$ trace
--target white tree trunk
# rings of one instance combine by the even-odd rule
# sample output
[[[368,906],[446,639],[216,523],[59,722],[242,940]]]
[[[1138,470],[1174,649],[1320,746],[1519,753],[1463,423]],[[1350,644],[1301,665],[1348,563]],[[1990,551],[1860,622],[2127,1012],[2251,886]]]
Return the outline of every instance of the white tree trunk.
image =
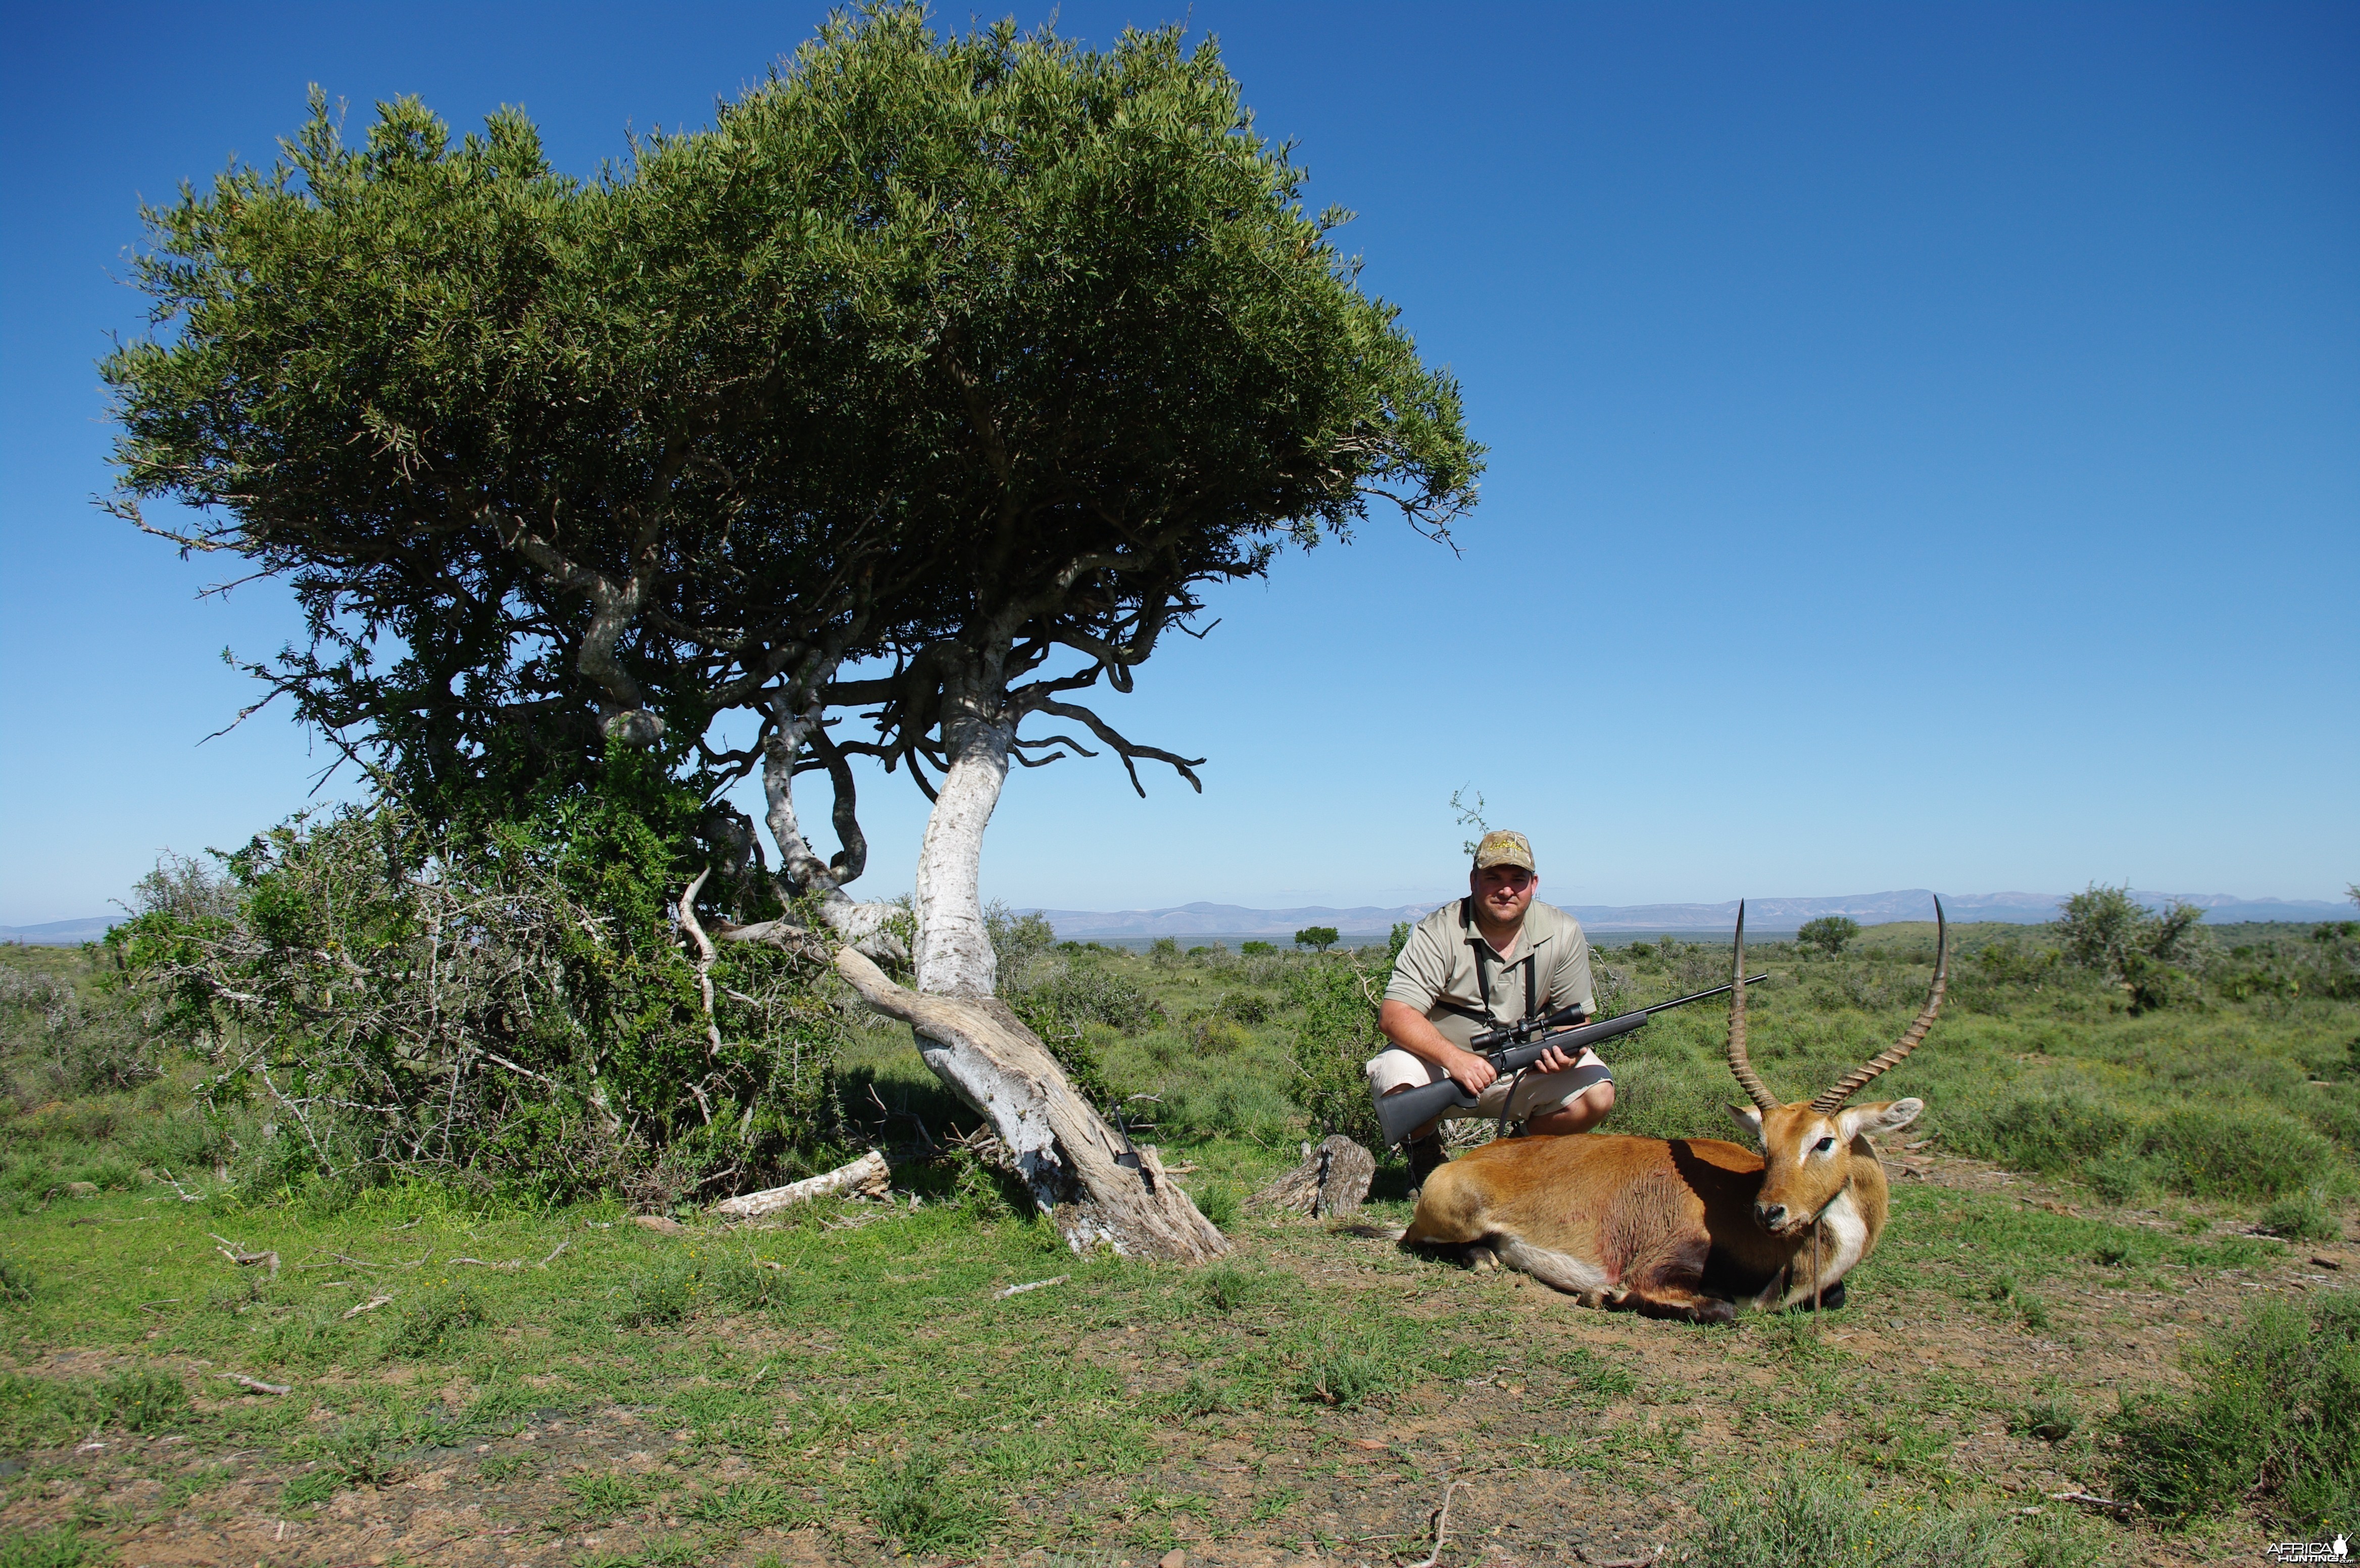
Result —
[[[995,995],[997,960],[984,920],[978,883],[983,837],[1007,775],[1017,717],[1004,712],[995,667],[987,666],[949,697],[954,710],[944,729],[951,760],[923,835],[916,881],[916,992],[899,987],[857,951],[839,950],[836,966],[873,1007],[910,1024],[928,1067],[970,1107],[989,1119],[1037,1202],[1077,1253],[1105,1244],[1125,1255],[1200,1261],[1226,1253],[1229,1244],[1164,1171],[1153,1148],[1142,1147],[1129,1165],[1129,1142],[1074,1091],[1058,1063],[1018,1016]]]
[[[981,841],[1008,773],[1014,724],[997,714],[986,714],[970,698],[968,713],[948,726],[953,762],[941,784],[923,839],[915,886],[918,940],[916,960],[918,990],[930,995],[988,998],[995,993],[996,955],[988,936],[979,894]]]
[[[1164,1171],[1153,1146],[1139,1147],[1137,1169],[1119,1162],[1127,1144],[1071,1088],[1055,1061],[1004,1003],[995,999],[921,994],[896,985],[866,958],[847,948],[836,954],[836,967],[871,1006],[911,1024],[928,1066],[970,1105],[989,1118],[1037,1203],[1077,1254],[1104,1244],[1122,1255],[1202,1262],[1228,1251],[1229,1245]]]
[[[898,937],[884,928],[898,910],[890,904],[857,902],[842,891],[836,868],[821,859],[802,830],[793,799],[793,770],[818,719],[817,707],[797,707],[792,693],[782,689],[771,698],[778,727],[765,743],[763,769],[767,824],[780,852],[781,872],[790,889],[818,895],[821,917],[839,938],[875,957],[905,961],[909,955]]]

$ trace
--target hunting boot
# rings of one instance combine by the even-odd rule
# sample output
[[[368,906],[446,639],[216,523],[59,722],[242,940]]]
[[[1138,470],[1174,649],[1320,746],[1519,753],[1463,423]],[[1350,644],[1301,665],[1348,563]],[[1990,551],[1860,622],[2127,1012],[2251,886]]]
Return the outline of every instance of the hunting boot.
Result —
[[[1440,1136],[1437,1133],[1406,1142],[1404,1150],[1409,1163],[1412,1193],[1420,1190],[1430,1173],[1449,1159]]]

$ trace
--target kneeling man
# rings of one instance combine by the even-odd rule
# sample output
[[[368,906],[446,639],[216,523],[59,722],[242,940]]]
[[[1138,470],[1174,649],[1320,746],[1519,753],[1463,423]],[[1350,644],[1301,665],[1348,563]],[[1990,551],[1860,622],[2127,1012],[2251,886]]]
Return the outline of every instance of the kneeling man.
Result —
[[[1530,844],[1521,832],[1488,832],[1476,849],[1469,896],[1438,909],[1417,925],[1399,956],[1380,1009],[1379,1027],[1393,1045],[1365,1067],[1373,1094],[1381,1097],[1449,1078],[1479,1099],[1476,1106],[1447,1112],[1447,1116],[1515,1120],[1535,1135],[1577,1135],[1597,1124],[1614,1104],[1614,1089],[1596,1054],[1585,1048],[1576,1059],[1552,1049],[1511,1085],[1466,1044],[1481,1031],[1574,1006],[1595,1012],[1588,944],[1577,920],[1535,897],[1539,881]],[[1415,1186],[1445,1159],[1436,1122],[1415,1131],[1407,1146]]]

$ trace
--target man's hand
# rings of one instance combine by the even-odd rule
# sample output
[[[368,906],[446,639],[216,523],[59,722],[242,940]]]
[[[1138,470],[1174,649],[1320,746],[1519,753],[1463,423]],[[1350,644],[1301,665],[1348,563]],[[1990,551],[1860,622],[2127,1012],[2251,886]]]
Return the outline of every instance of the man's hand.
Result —
[[[1576,1058],[1566,1055],[1559,1047],[1552,1046],[1547,1047],[1535,1062],[1532,1070],[1540,1074],[1550,1074],[1571,1069],[1576,1064]]]
[[[1499,1075],[1488,1058],[1479,1054],[1458,1049],[1445,1066],[1447,1075],[1470,1094],[1480,1095]]]

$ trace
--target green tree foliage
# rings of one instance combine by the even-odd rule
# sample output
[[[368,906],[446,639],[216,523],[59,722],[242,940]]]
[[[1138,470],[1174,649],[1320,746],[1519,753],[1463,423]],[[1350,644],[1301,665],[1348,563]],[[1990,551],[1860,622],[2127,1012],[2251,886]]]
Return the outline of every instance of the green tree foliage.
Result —
[[[1186,759],[1130,743],[1070,696],[1101,681],[1121,692],[1164,633],[1198,612],[1200,584],[1262,575],[1280,543],[1343,532],[1375,495],[1436,532],[1472,501],[1481,449],[1467,439],[1456,383],[1422,364],[1391,306],[1364,295],[1328,235],[1349,214],[1304,214],[1289,150],[1262,139],[1212,42],[1184,52],[1179,28],[1126,33],[1104,53],[1003,23],[955,38],[936,37],[914,7],[886,7],[838,20],[777,80],[724,113],[716,133],[745,150],[747,180],[789,179],[818,148],[841,162],[858,199],[862,268],[852,301],[864,341],[863,427],[890,433],[894,488],[946,545],[926,611],[897,621],[898,669],[839,689],[849,699],[873,703],[880,756],[940,767],[1032,714],[1080,725],[1134,770],[1143,757],[1189,772]],[[1085,749],[1047,736],[1018,746],[1033,762]]]
[[[1087,729],[1124,760],[1187,761],[1129,742],[1069,697],[1102,679],[1119,692],[1207,582],[1261,575],[1280,543],[1342,532],[1376,495],[1437,535],[1472,500],[1481,448],[1466,438],[1459,400],[1328,238],[1348,214],[1300,211],[1301,170],[1259,135],[1212,43],[1184,51],[1179,28],[1126,35],[1102,53],[1005,24],[943,38],[914,5],[878,5],[842,16],[703,132],[645,139],[616,170],[585,184],[553,171],[529,121],[509,110],[460,138],[414,99],[382,104],[361,146],[347,144],[323,97],[270,168],[238,167],[148,215],[153,246],[136,266],[158,330],[111,356],[124,516],[159,498],[198,509],[184,548],[230,551],[291,583],[310,642],[250,667],[437,821],[596,773],[607,734],[649,744],[708,794],[769,757],[700,750],[717,714],[752,708],[768,740],[792,718],[869,704],[877,738],[853,746],[922,775],[971,747],[1035,763],[1087,749],[1075,736],[1015,737],[1029,714]],[[824,724],[779,765],[829,768],[845,813],[853,777]],[[890,673],[836,682],[842,660],[890,652]]]
[[[1806,922],[1797,933],[1797,945],[1819,950],[1828,957],[1836,957],[1859,933],[1861,928],[1856,921],[1842,916],[1827,916]]]
[[[584,185],[550,169],[532,125],[510,110],[459,139],[413,98],[381,105],[362,146],[348,145],[316,92],[310,119],[271,169],[240,167],[147,214],[153,247],[135,267],[160,333],[123,346],[103,367],[115,397],[125,516],[153,497],[199,509],[184,547],[234,552],[290,582],[306,620],[310,644],[247,666],[322,729],[368,755],[411,807],[434,819],[595,772],[608,727],[639,741],[667,729],[680,749],[817,649],[858,644],[857,623],[901,541],[879,506],[858,410],[837,389],[854,382],[831,259],[853,215],[795,213],[766,226],[724,201],[728,159],[710,137],[658,138],[622,173]]]
[[[2067,960],[2105,974],[2128,993],[2134,1013],[2167,1006],[2188,992],[2188,969],[2207,948],[2199,923],[2203,911],[2196,905],[2179,902],[2160,913],[2151,912],[2132,899],[2126,888],[2095,884],[2067,900],[2054,925]]]
[[[1322,953],[1340,940],[1337,928],[1326,927],[1311,927],[1298,930],[1293,938],[1296,946],[1310,947]]]

